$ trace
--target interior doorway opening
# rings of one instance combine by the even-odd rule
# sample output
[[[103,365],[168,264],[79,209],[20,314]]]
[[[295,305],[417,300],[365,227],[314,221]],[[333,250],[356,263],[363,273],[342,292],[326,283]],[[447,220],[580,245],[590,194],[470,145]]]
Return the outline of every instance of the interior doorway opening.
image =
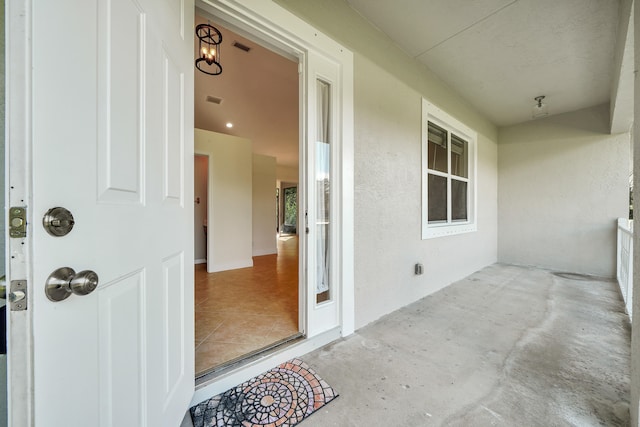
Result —
[[[209,158],[205,155],[195,155],[194,158],[194,222],[194,254],[195,264],[206,264],[207,260],[207,227],[208,203]]]
[[[195,142],[196,148],[194,185],[195,205],[195,337],[196,379],[235,365],[257,354],[272,350],[301,337],[299,268],[300,250],[298,235],[299,127],[299,78],[297,61],[275,53],[251,39],[226,28],[215,22],[215,26],[223,33],[223,73],[219,76],[209,76],[195,71]],[[196,9],[196,25],[216,21],[205,12]]]
[[[282,215],[283,221],[280,227],[280,235],[295,235],[297,231],[298,203],[298,191],[297,187],[290,183],[282,184],[283,188],[283,197],[282,204],[280,207],[283,213]]]

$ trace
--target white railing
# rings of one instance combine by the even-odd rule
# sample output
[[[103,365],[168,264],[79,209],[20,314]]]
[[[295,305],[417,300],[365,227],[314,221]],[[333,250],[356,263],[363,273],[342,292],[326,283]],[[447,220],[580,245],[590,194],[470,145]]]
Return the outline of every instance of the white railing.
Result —
[[[627,312],[630,318],[632,317],[633,274],[633,221],[628,220],[623,218],[619,218],[617,230],[617,279],[625,304]]]

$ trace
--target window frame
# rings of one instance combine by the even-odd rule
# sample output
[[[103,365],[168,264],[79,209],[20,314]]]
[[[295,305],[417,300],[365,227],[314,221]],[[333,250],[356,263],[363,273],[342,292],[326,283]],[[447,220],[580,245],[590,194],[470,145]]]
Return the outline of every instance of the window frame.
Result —
[[[421,171],[422,177],[422,240],[426,239],[472,232],[477,231],[477,133],[472,129],[423,98],[422,103],[422,121],[421,125],[422,153],[422,167]],[[447,218],[446,222],[429,223],[428,213],[429,209],[428,190],[428,179],[430,172],[437,176],[447,177]],[[448,131],[447,156],[447,173],[429,169],[428,158],[428,136],[429,122]],[[468,143],[468,167],[466,179],[453,174],[451,168],[451,135],[455,135]],[[452,220],[451,179],[467,182],[467,221]]]

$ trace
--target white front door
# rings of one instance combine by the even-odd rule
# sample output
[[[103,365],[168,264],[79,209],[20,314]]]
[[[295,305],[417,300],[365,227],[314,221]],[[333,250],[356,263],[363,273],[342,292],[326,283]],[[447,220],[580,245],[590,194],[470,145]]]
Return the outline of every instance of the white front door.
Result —
[[[189,0],[32,0],[32,203],[28,208],[33,222],[29,230],[32,247],[31,271],[33,331],[34,419],[37,426],[178,426],[194,392],[193,285],[193,2]],[[55,303],[45,295],[45,281],[59,267],[93,271],[99,276],[99,286],[86,296],[74,295]],[[68,209],[76,219],[72,231],[62,238],[47,234],[40,220],[48,209],[58,206]]]

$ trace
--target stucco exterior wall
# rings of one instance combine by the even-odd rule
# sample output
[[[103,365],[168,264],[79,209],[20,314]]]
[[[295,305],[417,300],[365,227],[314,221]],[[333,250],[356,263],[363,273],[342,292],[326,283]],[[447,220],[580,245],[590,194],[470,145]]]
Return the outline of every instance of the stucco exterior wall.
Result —
[[[630,153],[630,134],[608,135],[608,104],[597,107],[564,114],[500,129],[498,154],[499,162],[499,219],[498,258],[500,262],[537,266],[557,270],[590,274],[615,278],[616,250],[616,218],[628,216],[628,188]]]
[[[355,168],[355,324],[357,328],[446,286],[497,260],[497,129],[426,68],[403,53],[382,33],[373,27],[341,0],[322,1],[304,0],[278,0],[277,2],[354,52]],[[421,101],[423,97],[478,132],[478,232],[426,240],[421,240]],[[413,267],[416,262],[424,263],[425,275],[414,276]]]

